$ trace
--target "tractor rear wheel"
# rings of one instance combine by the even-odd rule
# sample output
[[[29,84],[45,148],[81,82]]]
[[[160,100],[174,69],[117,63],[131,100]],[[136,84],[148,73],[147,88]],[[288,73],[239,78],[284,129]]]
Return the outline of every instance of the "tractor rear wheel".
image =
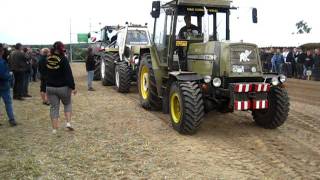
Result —
[[[204,110],[204,104],[201,90],[196,82],[173,82],[170,89],[169,100],[169,105],[171,121],[173,128],[177,131],[182,134],[194,134],[200,126],[203,119],[205,113]]]
[[[96,59],[95,69],[94,72],[94,76],[93,80],[98,81],[96,80],[101,80],[101,59]]]
[[[151,62],[151,55],[147,53],[142,56],[142,59],[139,67],[138,80],[138,85],[140,100],[142,107],[149,110],[151,109],[154,110],[159,110],[161,107],[161,102],[157,92],[156,82]]]
[[[114,73],[115,72],[114,57],[112,55],[106,54],[105,55],[101,61],[101,77],[102,85],[105,86],[111,86],[115,84],[115,80]]]
[[[272,87],[269,94],[268,98],[269,104],[269,108],[264,110],[255,110],[252,112],[253,118],[258,125],[267,129],[274,129],[282,125],[286,121],[288,116],[290,103],[289,102],[289,98],[286,90],[282,88],[278,87]]]
[[[120,63],[122,64],[117,64],[115,70],[115,81],[116,87],[118,92],[124,93],[128,93],[130,89],[131,73],[130,68],[127,63]]]

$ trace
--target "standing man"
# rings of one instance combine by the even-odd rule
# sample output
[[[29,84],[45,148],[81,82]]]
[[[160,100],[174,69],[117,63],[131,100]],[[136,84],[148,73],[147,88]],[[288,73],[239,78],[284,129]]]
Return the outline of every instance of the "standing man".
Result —
[[[284,63],[284,59],[280,49],[277,49],[276,52],[272,58],[271,63],[272,61],[272,72],[277,72],[275,73],[281,74],[282,72],[282,68]]]
[[[38,64],[40,56],[40,53],[38,49],[36,50],[32,53],[32,58],[31,62],[32,66],[32,81],[35,82],[37,81],[38,68]]]
[[[9,68],[7,62],[3,59],[4,49],[3,44],[0,44],[0,96],[3,100],[5,104],[5,106],[8,118],[9,118],[9,122],[11,126],[16,126],[17,124],[15,120],[13,111],[12,100],[10,94],[10,82],[12,79],[12,74],[13,73],[9,72]]]
[[[285,61],[285,75],[290,78],[293,76],[293,68],[292,64],[294,60],[294,58],[292,50],[288,49],[286,49],[285,58],[284,57]]]
[[[9,63],[10,61],[10,65],[11,69],[13,72],[15,80],[13,91],[13,99],[18,100],[24,100],[23,97],[24,86],[25,82],[24,82],[26,74],[26,70],[27,71],[29,66],[28,66],[26,57],[24,53],[22,51],[22,44],[18,43],[15,46],[15,50],[11,53]]]
[[[87,80],[88,86],[88,91],[94,91],[94,88],[92,87],[92,83],[94,75],[95,66],[95,62],[93,54],[93,50],[90,46],[88,49],[88,53],[86,61],[86,70],[88,74]]]
[[[310,77],[312,73],[310,72],[312,72],[312,68],[314,64],[314,62],[312,52],[311,50],[307,50],[307,52],[304,62],[304,69],[303,73],[305,78],[309,80],[310,80]]]
[[[27,61],[26,62],[28,67],[26,73],[25,72],[25,77],[23,89],[23,97],[32,97],[28,92],[29,84],[32,79],[32,63],[31,65],[32,57],[32,50],[29,48],[24,48],[23,51],[25,55]]]
[[[38,69],[40,74],[40,92],[42,100],[42,103],[45,105],[50,105],[48,99],[46,92],[47,80],[47,68],[46,66],[47,62],[47,58],[49,54],[50,50],[47,48],[43,48],[41,51],[41,55],[39,59]]]
[[[314,80],[320,81],[320,53],[319,49],[315,49],[315,53],[313,58],[314,60],[313,72],[312,73]]]

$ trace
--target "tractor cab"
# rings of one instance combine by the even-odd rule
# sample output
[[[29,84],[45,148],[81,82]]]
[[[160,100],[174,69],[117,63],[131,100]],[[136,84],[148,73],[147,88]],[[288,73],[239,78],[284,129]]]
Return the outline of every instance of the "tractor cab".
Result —
[[[230,11],[235,8],[231,7],[230,1],[224,0],[207,1],[185,0],[175,0],[168,3],[161,5],[160,2],[154,2],[151,14],[155,19],[153,38],[157,51],[160,56],[159,62],[168,67],[169,71],[183,71],[194,72],[203,76],[249,76],[262,76],[261,65],[258,59],[258,51],[257,46],[253,44],[235,43],[230,43],[230,25],[229,23]],[[254,7],[253,12],[253,21],[257,23],[256,14],[256,10]]]

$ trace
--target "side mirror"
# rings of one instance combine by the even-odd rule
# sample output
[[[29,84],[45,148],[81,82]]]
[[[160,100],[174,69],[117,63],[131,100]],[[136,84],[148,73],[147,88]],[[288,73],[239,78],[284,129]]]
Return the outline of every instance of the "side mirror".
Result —
[[[88,33],[87,35],[89,40],[90,37],[91,39],[91,33]]]
[[[253,8],[252,11],[252,19],[253,23],[258,23],[258,17],[257,12],[257,8]]]
[[[152,7],[151,16],[154,18],[158,18],[160,15],[160,1],[153,1],[152,3]]]

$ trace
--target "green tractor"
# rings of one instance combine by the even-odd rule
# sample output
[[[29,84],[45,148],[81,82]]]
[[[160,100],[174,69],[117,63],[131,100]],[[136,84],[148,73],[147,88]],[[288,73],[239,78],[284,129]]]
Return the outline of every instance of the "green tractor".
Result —
[[[123,28],[119,29],[117,32],[115,41],[109,44],[105,49],[105,53],[102,59],[101,64],[101,77],[102,84],[106,86],[110,86],[114,85],[119,92],[124,93],[128,93],[130,89],[131,83],[136,81],[137,77],[138,69],[140,61],[140,49],[144,49],[150,46],[151,42],[150,37],[147,26],[138,25],[132,24],[128,24]]]
[[[100,32],[99,30],[100,37],[96,37],[92,35],[92,32],[88,33],[88,38],[93,39],[95,39],[93,44],[90,45],[90,46],[93,50],[94,58],[96,63],[95,63],[94,80],[101,80],[101,62],[104,57],[105,59],[105,48],[109,47],[114,45],[117,39],[117,31],[125,27],[117,25],[111,26],[109,25],[102,28]]]
[[[158,1],[153,1],[151,14],[154,19],[153,44],[149,48],[140,49],[140,64],[138,76],[138,86],[141,105],[146,109],[151,110],[161,109],[165,113],[169,113],[173,128],[181,134],[194,134],[202,123],[205,113],[214,110],[222,112],[251,111],[255,122],[260,126],[272,129],[280,126],[287,120],[289,109],[289,100],[287,92],[284,86],[286,79],[285,75],[271,74],[263,74],[257,45],[243,42],[235,43],[230,42],[229,16],[232,9],[230,1],[222,0],[174,0],[163,5]],[[254,7],[252,13],[254,22],[257,22],[257,11]],[[223,29],[218,31],[218,19],[224,22]]]

